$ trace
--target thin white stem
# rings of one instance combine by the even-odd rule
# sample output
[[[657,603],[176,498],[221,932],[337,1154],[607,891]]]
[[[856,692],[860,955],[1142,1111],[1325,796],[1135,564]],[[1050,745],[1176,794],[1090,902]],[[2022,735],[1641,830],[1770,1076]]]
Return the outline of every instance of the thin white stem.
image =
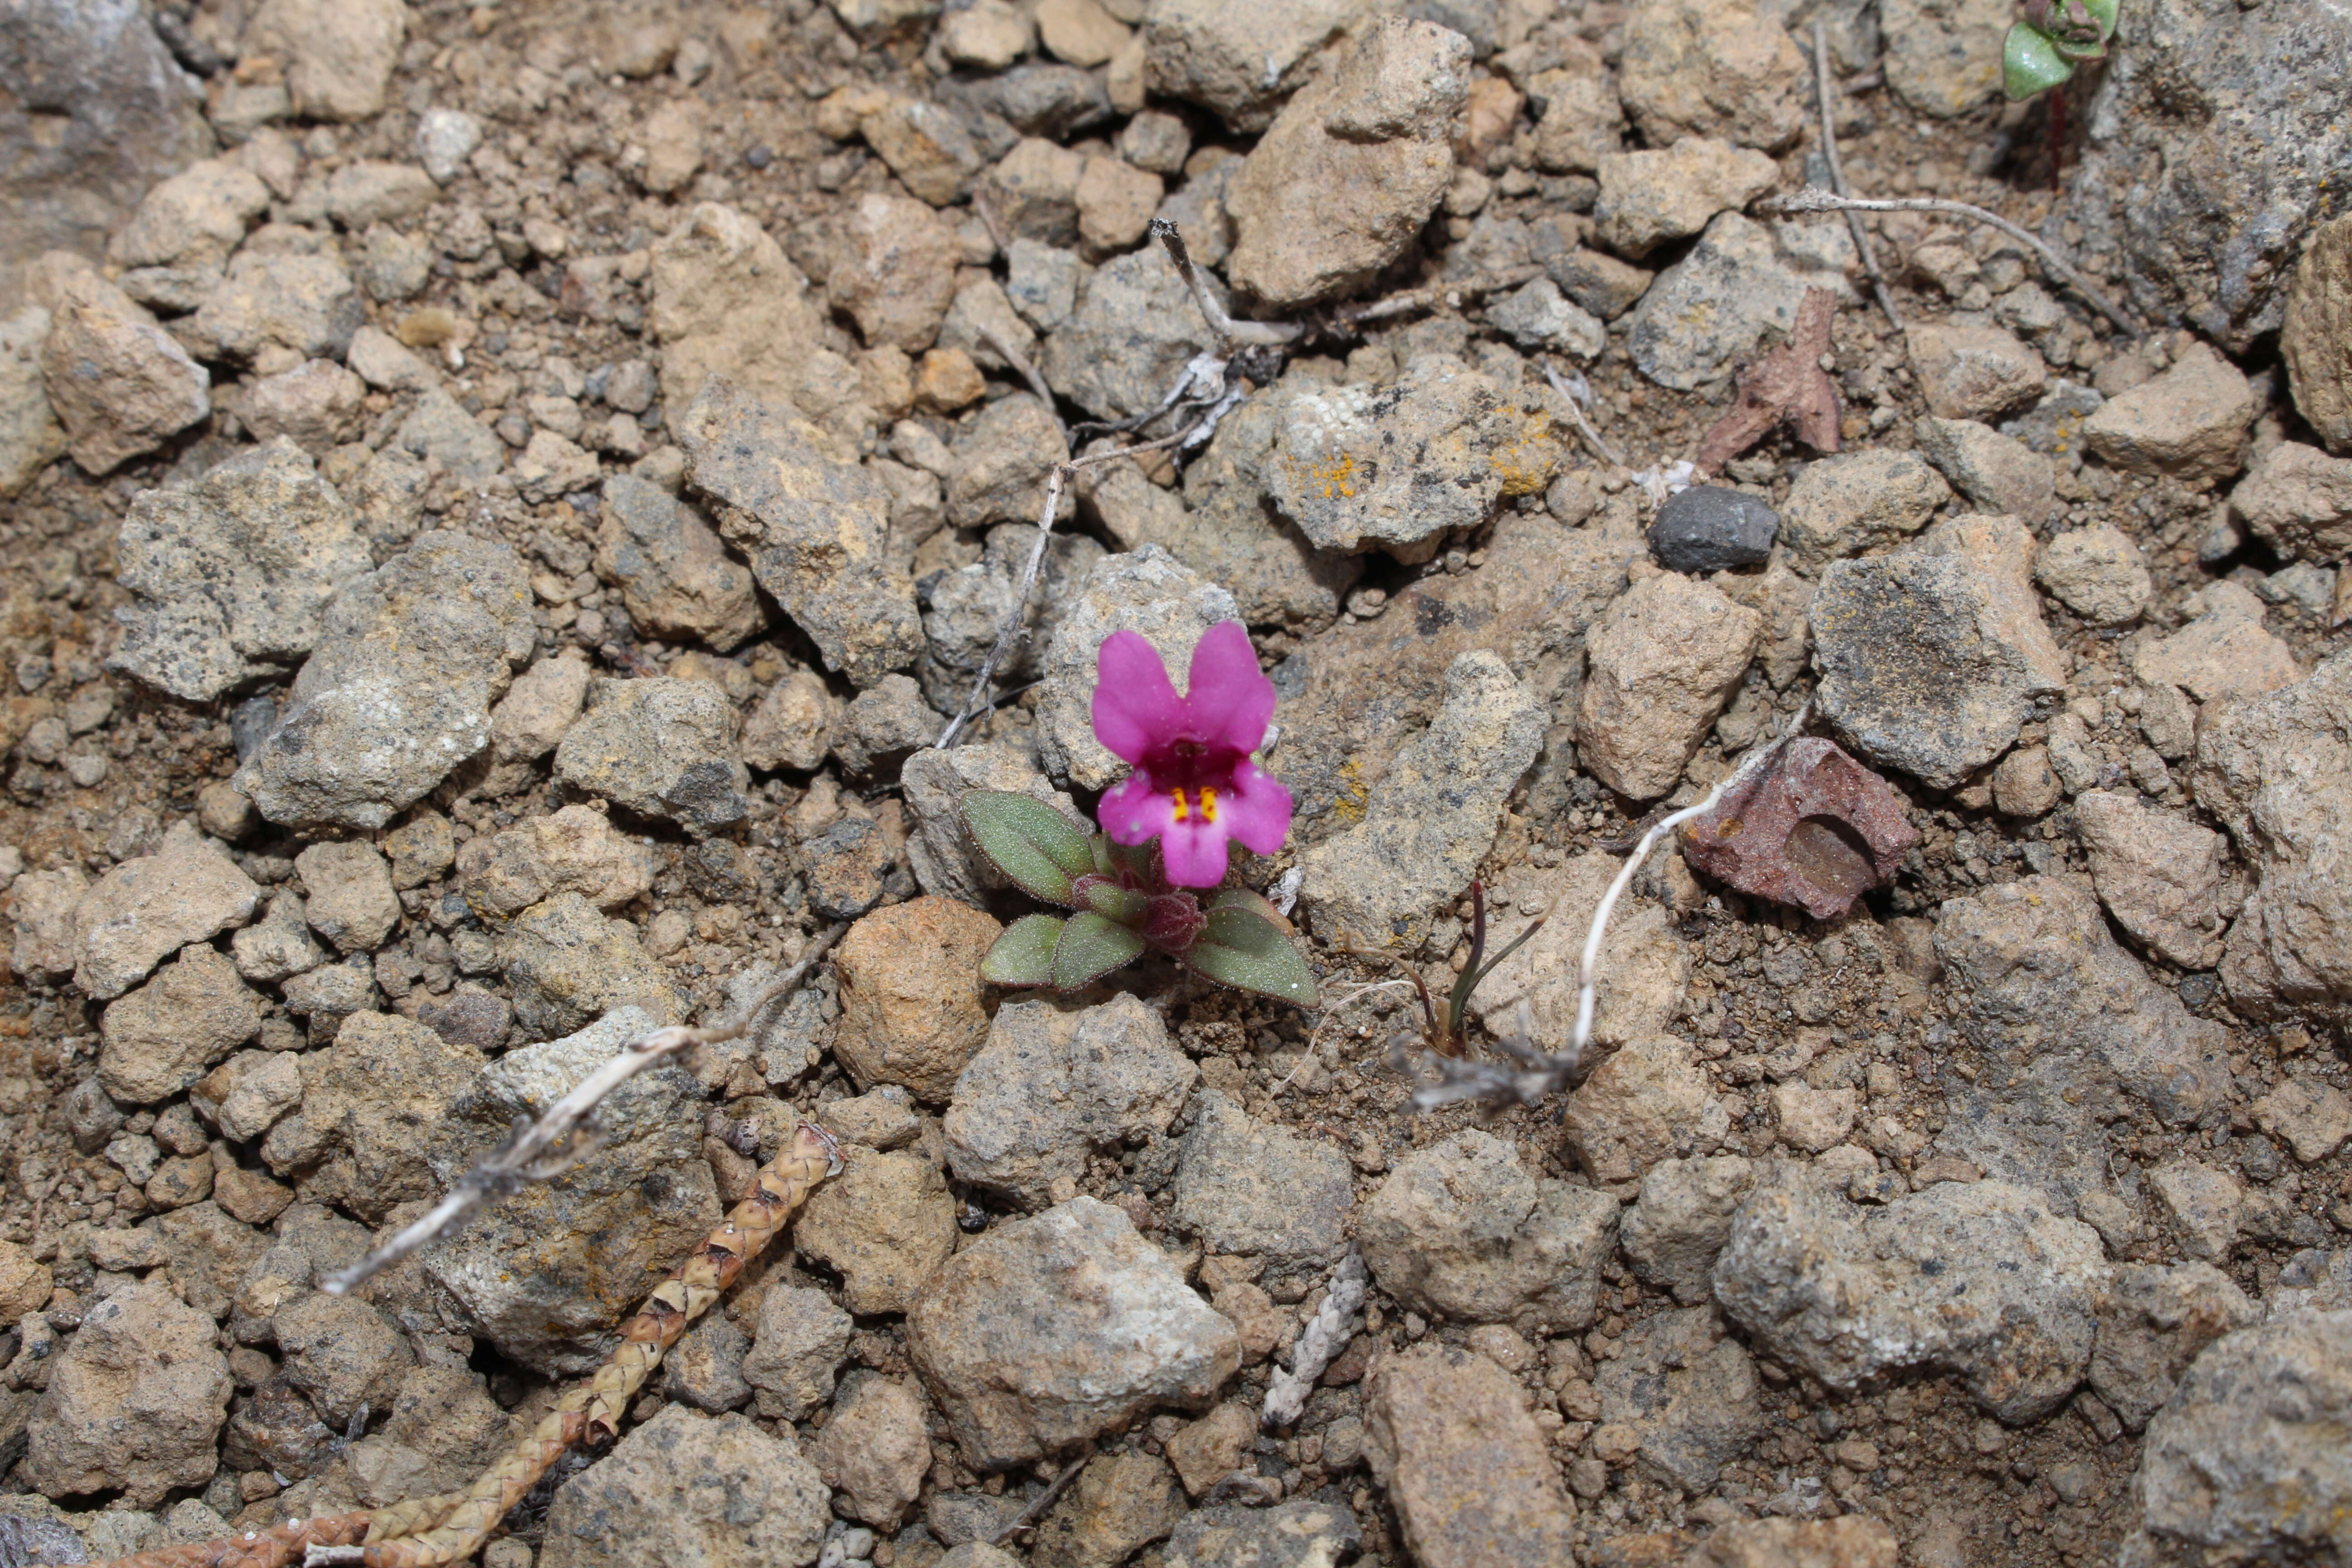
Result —
[[[1967,203],[1941,198],[1868,199],[1846,197],[1811,185],[1765,205],[1768,210],[1784,215],[1826,212],[1927,212],[1956,216],[1994,226],[2034,251],[2055,275],[2084,296],[2125,333],[2137,336],[2141,328],[2111,301],[2080,270],[2038,236],[1993,212]]]
[[[570,1141],[572,1134],[607,1096],[637,1075],[693,1047],[727,1041],[742,1036],[769,1004],[794,988],[848,928],[837,923],[813,942],[800,959],[730,1024],[696,1028],[674,1025],[655,1030],[616,1054],[561,1098],[536,1121],[465,1174],[431,1210],[356,1263],[321,1280],[320,1289],[341,1296],[463,1224],[492,1196],[500,1195],[532,1179],[543,1179],[542,1161]]]
[[[1824,153],[1834,190],[1842,197],[1852,196],[1843,173],[1832,120],[1831,77],[1825,24],[1817,16],[1812,27],[1817,89]],[[1873,244],[1859,213],[1848,210],[1844,217],[1877,300],[1891,323],[1900,331],[1906,326],[1894,303]]]
[[[1049,544],[1065,487],[1076,470],[1076,462],[1056,463],[1051,473],[1036,539],[1024,570],[1014,605],[975,679],[973,689],[961,710],[945,727],[933,746],[943,751],[951,747],[963,729],[992,704],[991,689],[995,669],[1021,631],[1025,611]]]
[[[1159,239],[1193,297],[1199,310],[1219,341],[1220,357],[1229,357],[1234,346],[1278,347],[1295,342],[1306,330],[1300,324],[1237,321],[1230,316],[1211,293],[1191,257],[1177,225],[1168,219],[1153,218],[1149,231]]]
[[[1582,411],[1580,400],[1565,378],[1550,364],[1543,364],[1540,368],[1549,384],[1560,395],[1568,405],[1571,417],[1583,437],[1596,454],[1612,465],[1622,468],[1627,466],[1622,455],[1600,435]]]

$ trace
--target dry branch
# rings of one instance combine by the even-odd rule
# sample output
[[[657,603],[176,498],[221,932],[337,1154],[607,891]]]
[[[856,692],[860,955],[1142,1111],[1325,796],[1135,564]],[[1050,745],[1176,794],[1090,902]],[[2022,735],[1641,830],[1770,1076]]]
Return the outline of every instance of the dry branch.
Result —
[[[1852,196],[1844,176],[1833,125],[1830,71],[1825,24],[1817,16],[1812,29],[1814,62],[1823,150],[1835,194],[1843,198]],[[1902,331],[1906,324],[1895,308],[1874,247],[1859,212],[1848,211],[1845,216],[1849,230],[1880,306],[1895,328]]]

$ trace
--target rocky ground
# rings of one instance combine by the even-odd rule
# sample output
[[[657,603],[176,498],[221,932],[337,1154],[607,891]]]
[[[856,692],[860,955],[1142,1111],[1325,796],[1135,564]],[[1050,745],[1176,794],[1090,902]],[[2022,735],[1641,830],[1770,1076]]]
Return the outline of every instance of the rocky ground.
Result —
[[[2319,6],[2128,5],[2116,58],[2075,85],[2056,192],[2044,107],[1995,102],[2003,9],[1986,4],[1282,0],[788,0],[740,7],[373,0],[39,0],[0,17],[0,527],[1,834],[16,976],[1,997],[0,1561],[93,1560],[462,1485],[544,1409],[807,1114],[842,1135],[847,1165],[642,1394],[618,1444],[563,1464],[483,1555],[499,1568],[614,1564],[1895,1564],[2339,1563],[2352,1553],[2352,217],[2340,216],[2352,26]],[[1065,1002],[983,988],[976,962],[1024,902],[968,850],[952,812],[964,788],[1024,789],[1083,811],[1120,772],[1086,721],[1096,645],[1134,626],[1179,664],[1208,625],[1243,618],[1282,697],[1267,764],[1298,797],[1290,846],[1242,874],[1293,889],[1323,1009],[1251,1003],[1150,963]],[[1548,918],[1476,997],[1480,1026],[1565,1041],[1586,920],[1643,820],[1693,801],[1800,714],[1868,765],[1817,776],[1871,803],[1656,857],[1616,916],[1589,1079],[1529,1108],[1413,1114],[1389,1051],[1412,1019],[1376,949],[1450,982],[1482,876],[1501,942]],[[345,1300],[314,1287],[653,1023],[727,1016],[840,921],[841,946],[749,1036],[645,1077],[606,1104],[598,1151]],[[1216,340],[1146,224],[1171,217],[1240,316],[1306,329],[1246,354],[1207,446],[1088,468],[1072,489],[993,716],[935,751],[1015,598],[1053,463],[1158,408]],[[2152,330],[2126,334],[1997,230],[1916,212],[1868,221],[1906,331],[1882,314],[1843,219],[1776,219],[1759,202],[1827,177],[1809,51],[1820,20],[1853,188],[1980,202],[2053,241]],[[1709,479],[1681,467],[1813,290],[1829,291],[1837,453],[1774,433]],[[1264,1394],[1351,1253],[1370,1275],[1360,1326],[1291,1424],[1261,1429]]]

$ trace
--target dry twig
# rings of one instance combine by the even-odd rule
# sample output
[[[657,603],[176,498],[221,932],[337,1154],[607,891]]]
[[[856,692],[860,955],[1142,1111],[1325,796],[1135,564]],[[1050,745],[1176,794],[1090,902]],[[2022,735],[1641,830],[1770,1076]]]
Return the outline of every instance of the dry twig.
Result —
[[[981,340],[1000,355],[1023,380],[1050,415],[1059,422],[1055,398],[1042,374],[1034,363],[1013,345],[989,328],[982,327],[978,330]]]
[[[1767,202],[1763,209],[1780,216],[1824,212],[1924,212],[1956,216],[1993,226],[2032,249],[2057,278],[2078,291],[2125,333],[2138,336],[2141,327],[2106,298],[2081,270],[2040,237],[1991,211],[1966,203],[1942,198],[1864,199],[1845,197],[1813,186]]]
[[[1017,1517],[1003,1527],[991,1540],[991,1544],[1001,1547],[1023,1531],[1032,1528],[1052,1504],[1076,1478],[1093,1456],[1094,1449],[1090,1442],[1086,1452],[1068,1462],[1041,1494],[1028,1504]]]
[[[1844,176],[1833,125],[1830,71],[1825,24],[1817,16],[1813,24],[1813,50],[1823,150],[1835,193],[1842,197],[1852,196]],[[1902,331],[1906,325],[1895,307],[1874,247],[1859,212],[1848,211],[1845,216],[1849,230],[1880,306],[1895,328]]]
[[[1571,417],[1582,437],[1597,456],[1613,466],[1622,468],[1628,466],[1621,454],[1601,436],[1583,412],[1579,393],[1580,386],[1585,387],[1589,396],[1589,384],[1584,383],[1580,374],[1577,383],[1571,384],[1549,363],[1540,367],[1547,381],[1567,402]]]
[[[1323,1302],[1295,1342],[1290,1368],[1277,1370],[1271,1380],[1262,1409],[1261,1426],[1270,1429],[1288,1426],[1298,1420],[1315,1383],[1353,1336],[1352,1321],[1367,1293],[1367,1270],[1360,1253],[1351,1250],[1335,1272]]]
[[[1734,405],[1702,437],[1694,459],[1696,468],[1711,473],[1785,422],[1791,426],[1798,439],[1819,453],[1834,453],[1840,447],[1840,406],[1835,384],[1820,362],[1831,353],[1836,297],[1830,289],[1808,289],[1802,300],[1795,324],[1787,340],[1738,376]]]
[[[468,1171],[430,1211],[356,1263],[322,1279],[320,1289],[341,1296],[437,1238],[463,1226],[490,1197],[507,1195],[527,1183],[549,1179],[574,1163],[581,1152],[571,1146],[572,1134],[606,1096],[641,1072],[693,1047],[733,1039],[745,1033],[766,1006],[795,987],[847,929],[837,923],[812,943],[800,959],[731,1024],[700,1028],[672,1026],[657,1029],[606,1062],[494,1153]]]
[[[1306,330],[1301,324],[1236,321],[1228,314],[1207,287],[1192,259],[1177,225],[1169,219],[1152,218],[1149,231],[1160,241],[1212,331],[1217,336],[1220,357],[1230,358],[1235,347],[1279,347],[1297,341]]]

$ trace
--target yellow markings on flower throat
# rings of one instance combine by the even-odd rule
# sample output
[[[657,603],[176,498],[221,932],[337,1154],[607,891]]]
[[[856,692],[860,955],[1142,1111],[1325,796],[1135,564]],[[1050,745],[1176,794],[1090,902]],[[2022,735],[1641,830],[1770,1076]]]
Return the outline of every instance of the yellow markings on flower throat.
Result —
[[[1217,819],[1216,789],[1203,785],[1196,791],[1200,798],[1198,809],[1202,821],[1213,824]],[[1187,791],[1180,786],[1171,790],[1174,804],[1173,821],[1182,823],[1188,820],[1192,808],[1187,797]]]

